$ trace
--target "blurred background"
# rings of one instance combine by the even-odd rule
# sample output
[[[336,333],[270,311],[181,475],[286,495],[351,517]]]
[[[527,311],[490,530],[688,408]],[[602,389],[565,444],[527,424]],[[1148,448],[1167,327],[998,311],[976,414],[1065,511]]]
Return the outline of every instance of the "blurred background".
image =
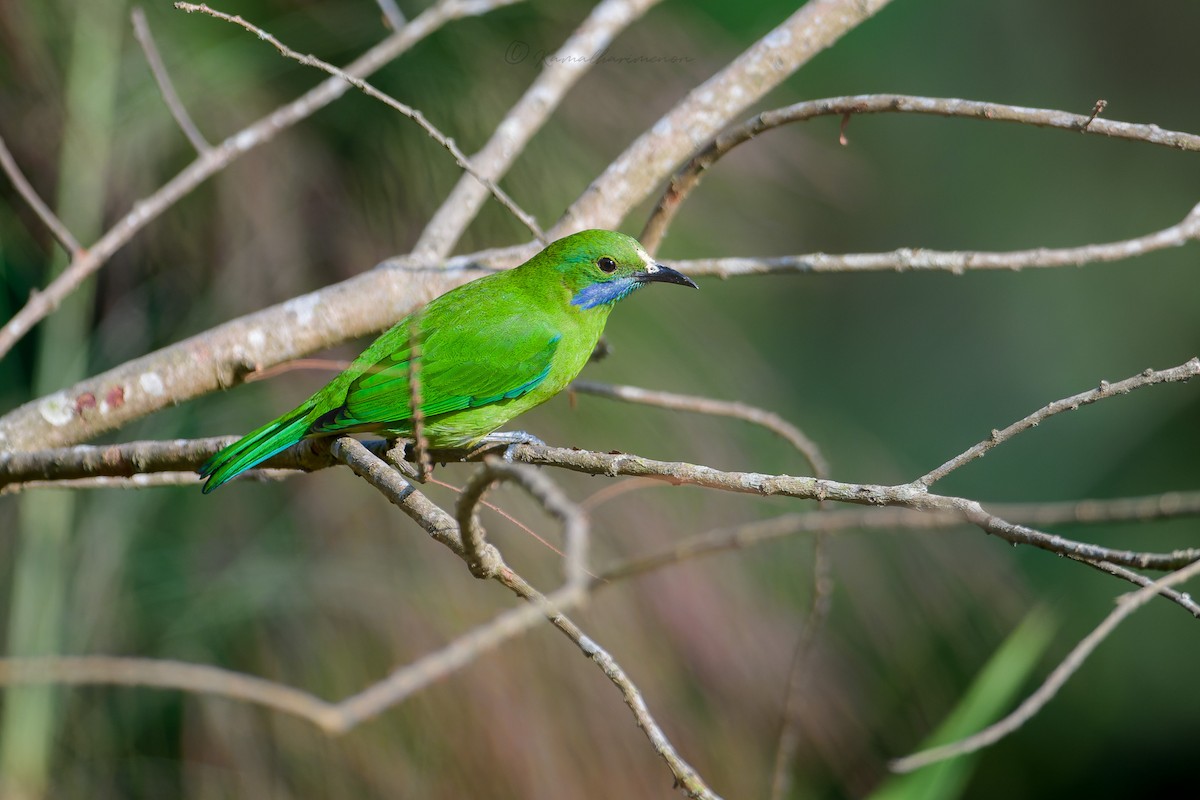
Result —
[[[608,325],[612,354],[584,377],[742,401],[778,412],[819,442],[840,481],[906,482],[1051,400],[1200,354],[1196,246],[1120,263],[1022,273],[815,275],[702,280],[700,292],[647,291],[621,306]],[[38,491],[0,498],[0,629],[6,652],[134,655],[219,665],[341,699],[515,604],[503,588],[470,579],[462,564],[346,471],[334,469],[276,484],[238,483],[206,498],[194,486],[136,491]],[[102,687],[7,692],[0,707],[0,764],[12,797],[578,798],[674,796],[670,779],[608,680],[548,625],[524,636],[342,738],[330,739],[306,722],[226,700],[144,689]],[[671,258],[928,248],[998,250],[1114,241],[1171,226],[1200,199],[1200,160],[1164,148],[1020,126],[901,116],[855,117],[840,147],[836,117],[769,132],[719,163],[683,209],[659,254]],[[203,184],[119,252],[96,278],[0,362],[0,411],[238,316],[348,277],[409,249],[460,173],[441,148],[384,105],[353,92]],[[807,682],[792,797],[864,797],[880,786],[888,759],[911,752],[954,707],[989,657],[1032,608],[1048,609],[1055,634],[1022,690],[1027,693],[1109,610],[1126,585],[1072,562],[961,530],[843,533],[828,542],[836,588]],[[1104,97],[1107,117],[1199,133],[1197,3],[1097,4],[1081,0],[976,4],[895,2],[771,94],[758,110],[823,96],[876,92],[953,96],[1086,113]],[[680,753],[726,798],[766,797],[789,665],[812,594],[812,540],[798,537],[657,572],[605,590],[576,618],[628,671]],[[0,4],[0,132],[31,181],[85,244],[195,157],[161,101],[129,23],[130,4],[16,1]],[[963,791],[968,797],[1191,796],[1200,694],[1193,690],[1200,634],[1180,607],[1154,601],[1110,638],[1040,716],[980,757]],[[791,13],[794,2],[665,1],[618,39],[610,54],[678,59],[595,65],[500,184],[548,227],[604,166],[685,94]],[[1148,388],[1050,421],[948,478],[940,490],[988,501],[1045,501],[1126,496],[1197,487],[1200,401],[1195,385]],[[536,0],[447,26],[371,79],[474,152],[537,74],[536,61],[506,62],[513,41],[553,53],[593,5],[578,0]],[[175,86],[204,135],[217,142],[323,79],[234,26],[157,3],[143,6]],[[739,469],[808,475],[809,465],[770,435],[747,425],[582,397],[559,397],[521,420],[547,442]],[[810,504],[653,486],[593,506],[596,563],[657,550],[707,529],[809,508]],[[110,441],[242,433],[296,404],[330,374],[298,370],[166,410],[106,437]],[[261,25],[297,50],[344,64],[387,33],[372,0],[246,0],[221,7]],[[0,184],[0,320],[10,317],[63,259],[7,180]],[[1103,544],[1160,551],[1197,544],[1192,520],[1149,524],[1062,526],[1055,532]],[[518,528],[491,513],[484,520],[509,562],[544,588],[557,582],[558,557]],[[491,202],[460,244],[459,252],[526,241],[528,233]],[[490,497],[543,535],[559,531],[513,488]],[[612,481],[554,473],[571,497],[583,502]],[[450,465],[436,477],[460,486],[470,472]],[[622,225],[637,235],[648,205]],[[324,355],[352,357],[363,341]],[[399,0],[410,19],[425,5]]]

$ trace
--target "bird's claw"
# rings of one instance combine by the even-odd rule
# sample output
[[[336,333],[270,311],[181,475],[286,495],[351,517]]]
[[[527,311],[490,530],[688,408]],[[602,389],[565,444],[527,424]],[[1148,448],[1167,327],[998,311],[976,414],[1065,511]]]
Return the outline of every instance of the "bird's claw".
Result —
[[[514,462],[515,447],[523,444],[541,446],[547,446],[543,440],[525,431],[495,432],[486,436],[468,453],[468,458],[474,457],[486,451],[499,446],[504,446],[504,452],[502,458],[509,463]]]

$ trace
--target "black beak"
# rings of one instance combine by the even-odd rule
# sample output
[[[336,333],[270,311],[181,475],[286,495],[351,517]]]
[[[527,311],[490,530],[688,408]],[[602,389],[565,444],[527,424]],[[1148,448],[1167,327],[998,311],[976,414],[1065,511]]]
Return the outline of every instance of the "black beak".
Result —
[[[639,283],[660,282],[669,283],[698,288],[697,284],[687,276],[675,270],[660,264],[654,264],[644,272],[635,274],[635,278]]]

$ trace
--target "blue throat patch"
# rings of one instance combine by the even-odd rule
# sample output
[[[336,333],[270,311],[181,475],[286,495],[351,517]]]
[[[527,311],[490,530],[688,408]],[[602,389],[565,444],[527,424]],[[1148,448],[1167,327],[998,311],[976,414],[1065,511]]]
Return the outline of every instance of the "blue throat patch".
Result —
[[[571,304],[585,310],[594,308],[598,306],[615,303],[639,287],[642,284],[631,277],[623,277],[612,280],[588,285],[578,291],[571,300]]]

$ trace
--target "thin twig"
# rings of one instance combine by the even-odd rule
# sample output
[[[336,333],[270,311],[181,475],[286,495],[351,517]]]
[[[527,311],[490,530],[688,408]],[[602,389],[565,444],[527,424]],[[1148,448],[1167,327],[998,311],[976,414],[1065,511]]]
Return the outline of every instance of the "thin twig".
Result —
[[[651,253],[655,252],[682,203],[711,167],[727,153],[761,134],[776,127],[830,115],[842,117],[842,137],[850,114],[909,113],[1019,123],[1146,142],[1181,150],[1200,151],[1200,135],[1163,130],[1157,126],[1096,119],[1103,107],[1098,103],[1091,117],[1055,110],[1024,107],[954,98],[940,98],[887,94],[827,98],[803,102],[759,114],[736,127],[717,136],[688,161],[674,176],[649,217],[640,237],[641,242]]]
[[[1091,125],[1095,120],[1106,108],[1108,104],[1106,100],[1102,99],[1098,99],[1094,105],[1091,113],[1087,119],[1080,128],[1080,132],[1087,132]]]
[[[537,532],[531,527],[503,508],[485,499],[481,499],[479,503],[482,507],[486,508],[499,516],[552,552],[561,557],[566,558],[566,553]],[[445,488],[458,495],[463,494],[463,488],[437,479],[430,479],[432,484]],[[583,511],[584,507],[582,504],[578,507]]]
[[[1200,562],[1196,562],[1163,577],[1137,591],[1119,598],[1115,609],[1087,636],[1072,650],[1041,686],[1004,719],[974,735],[957,742],[923,751],[891,762],[890,767],[894,772],[910,772],[933,763],[981,749],[1001,739],[1019,728],[1045,706],[1095,649],[1125,619],[1148,602],[1163,589],[1186,581],[1200,573]]]
[[[407,370],[407,377],[409,384],[409,403],[411,416],[414,456],[418,480],[423,483],[427,480],[433,468],[428,453],[429,445],[425,435],[422,390],[420,376],[422,349],[421,313],[417,312],[410,317],[409,328],[409,345],[410,349]]]
[[[524,489],[551,515],[562,523],[564,530],[565,571],[564,586],[585,586],[588,575],[587,553],[588,535],[587,520],[579,506],[569,500],[559,487],[544,474],[527,466],[507,462],[488,455],[482,468],[473,474],[460,496],[456,517],[466,547],[468,563],[477,577],[490,577],[491,573],[485,565],[483,530],[476,513],[476,507],[481,504],[485,493],[499,481],[513,481]]]
[[[827,477],[830,472],[828,463],[821,453],[818,445],[794,425],[775,413],[738,401],[725,401],[699,396],[678,394],[635,387],[577,380],[571,384],[570,390],[586,394],[675,410],[740,419],[763,427],[785,440],[803,455],[817,477]]]
[[[202,155],[211,149],[211,145],[197,128],[175,90],[155,43],[143,10],[140,6],[132,9],[131,16],[135,36],[142,48],[148,64],[165,103],[176,122],[198,154]]]
[[[279,108],[205,152],[176,176],[147,197],[134,203],[132,209],[87,250],[78,247],[71,251],[73,261],[44,290],[34,295],[11,320],[0,329],[0,359],[39,321],[54,310],[58,305],[139,231],[206,179],[226,167],[244,153],[271,140],[280,132],[342,96],[349,89],[343,78],[330,78],[295,100]],[[369,75],[451,20],[484,13],[520,0],[498,0],[467,2],[463,0],[440,0],[409,24],[352,62],[344,71],[351,75]],[[12,446],[16,437],[9,436],[6,446]],[[183,398],[175,397],[170,400],[176,402]]]
[[[317,68],[343,80],[417,123],[427,135],[449,152],[459,166],[478,181],[543,244],[548,244],[549,240],[532,215],[526,212],[505,192],[490,179],[478,171],[453,140],[431,123],[421,111],[399,101],[376,88],[361,78],[346,72],[310,54],[303,54],[283,44],[278,38],[241,17],[214,10],[205,4],[196,4],[185,2],[176,2],[175,7],[187,12],[200,12],[221,20],[238,25],[270,44],[281,54],[304,65]]]
[[[43,201],[21,171],[2,137],[0,137],[0,167],[8,176],[14,187],[46,226],[54,237],[71,257],[76,257],[83,251],[81,246],[65,225]],[[0,330],[0,358],[4,353],[3,340],[4,330]]]
[[[1074,559],[1102,572],[1119,578],[1135,585],[1143,587],[1151,585],[1154,581],[1153,579],[1121,566],[1102,561],[1095,561],[1079,558]],[[1200,619],[1200,603],[1193,599],[1190,593],[1181,592],[1171,587],[1160,587],[1158,591],[1159,595],[1180,606],[1194,617]]]
[[[1138,388],[1168,382],[1186,381],[1200,374],[1200,357],[1195,357],[1184,364],[1170,369],[1159,370],[1147,369],[1140,374],[1114,383],[1102,380],[1097,388],[1055,401],[1001,430],[993,430],[990,436],[936,469],[917,479],[916,484],[927,487],[959,468],[984,455],[993,448],[1034,427],[1050,417],[1066,411],[1071,411],[1109,397],[1126,394]]]

